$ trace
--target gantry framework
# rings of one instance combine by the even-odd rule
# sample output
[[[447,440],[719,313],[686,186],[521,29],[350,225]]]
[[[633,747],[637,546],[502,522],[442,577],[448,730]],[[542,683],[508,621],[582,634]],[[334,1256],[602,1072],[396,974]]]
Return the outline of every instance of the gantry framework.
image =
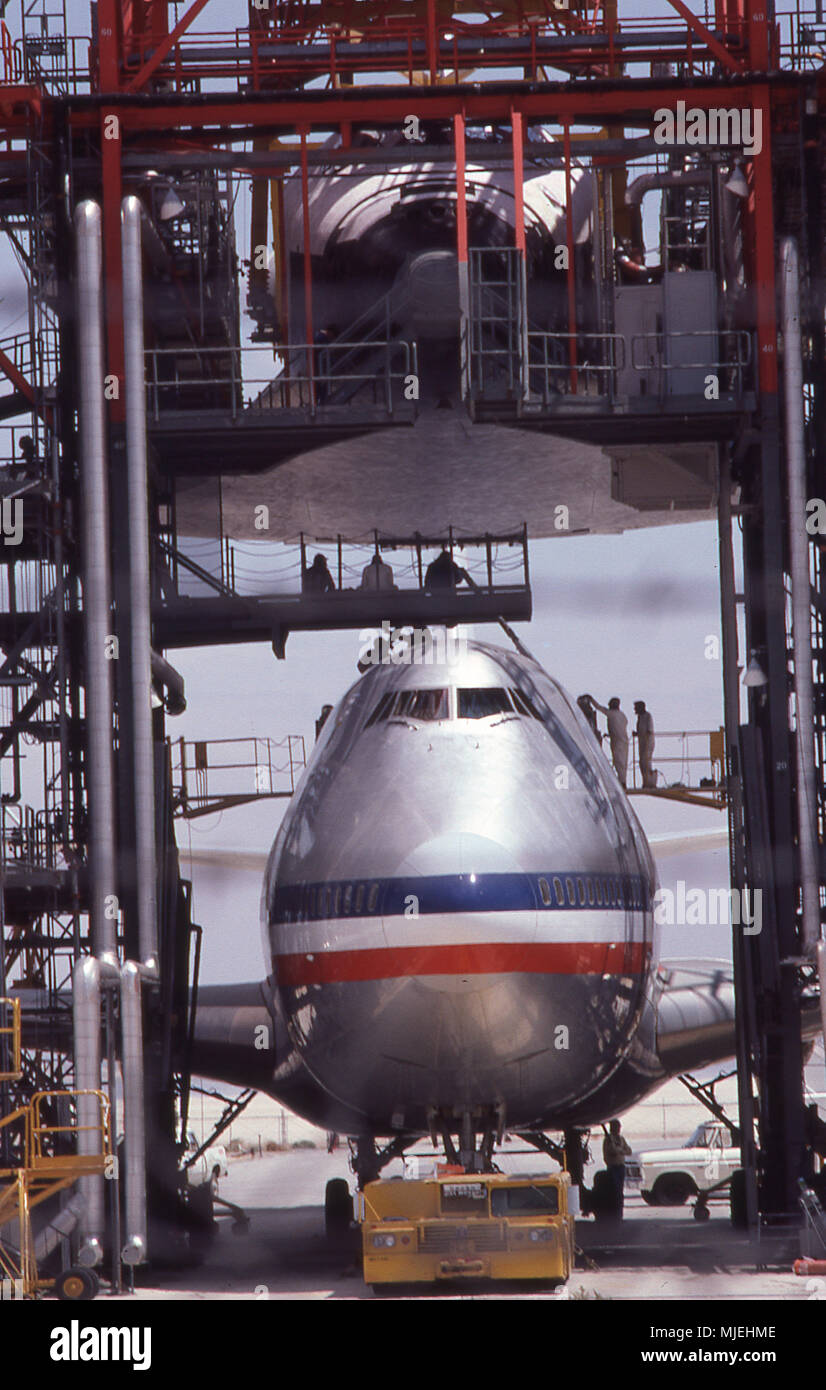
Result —
[[[824,138],[823,26],[816,13],[775,12],[760,0],[718,0],[698,13],[680,0],[665,0],[657,20],[629,17],[614,3],[368,3],[251,4],[231,31],[210,32],[208,0],[196,0],[172,23],[165,1],[98,0],[92,42],[30,5],[20,25],[2,21],[0,222],[24,265],[29,285],[29,332],[0,345],[0,369],[9,383],[0,405],[8,436],[5,500],[25,502],[22,544],[3,550],[3,837],[3,975],[24,981],[43,1016],[42,1048],[27,1053],[29,1090],[65,1085],[58,1023],[72,962],[88,949],[88,790],[83,688],[77,350],[84,328],[73,307],[73,211],[87,197],[101,205],[115,627],[122,654],[130,649],[123,441],[125,412],[121,206],[124,193],[140,191],[150,220],[147,314],[154,643],[160,648],[270,638],[280,655],[293,612],[252,613],[223,575],[196,599],[182,601],[177,570],[195,571],[177,548],[177,483],[186,476],[231,478],[316,445],[411,423],[401,386],[416,365],[387,340],[386,398],[324,407],[318,356],[309,182],[315,173],[429,161],[446,167],[455,181],[455,247],[460,273],[481,303],[486,285],[468,233],[467,170],[470,161],[504,160],[513,182],[513,283],[518,285],[529,250],[524,197],[525,161],[541,153],[565,173],[565,321],[556,333],[471,338],[463,390],[471,419],[610,444],[703,441],[719,451],[727,713],[727,770],[734,887],[764,891],[764,933],[734,942],[739,1014],[740,1099],[751,1214],[783,1219],[794,1211],[810,1148],[801,1093],[800,1000],[813,981],[813,957],[803,929],[795,755],[789,545],[780,357],[777,250],[782,236],[796,239],[802,267],[807,497],[824,495]],[[586,341],[601,325],[583,324],[572,210],[572,169],[587,156],[605,207],[604,238],[629,230],[625,199],[630,164],[664,154],[655,137],[658,112],[675,113],[671,157],[721,154],[679,126],[680,109],[708,114],[722,105],[751,110],[762,137],[737,166],[748,184],[737,225],[745,318],[727,331],[748,336],[749,352],[727,352],[728,388],[717,401],[617,398],[615,359],[595,358]],[[161,976],[150,996],[147,1088],[153,1211],[167,1214],[177,1181],[175,1091],[185,1092],[191,905],[176,862],[163,707],[156,714]],[[247,410],[232,207],[239,181],[251,186],[253,240],[270,241],[277,271],[274,300],[251,253],[248,301],[269,351],[298,355],[289,384]],[[137,887],[131,861],[129,661],[117,669],[120,941],[134,953]],[[824,827],[823,540],[815,532],[810,547],[819,884]],[[291,337],[279,205],[288,170],[299,177],[304,230],[299,338]],[[766,680],[750,688],[748,724],[739,727],[736,606],[730,548],[732,524],[743,528],[747,645]],[[413,114],[423,133],[414,146],[365,142],[364,131],[400,132]],[[180,228],[163,227],[162,199],[173,189],[191,214]],[[20,777],[23,740],[39,748],[43,767],[27,788]],[[490,389],[487,366],[504,358],[511,389]],[[421,594],[408,607],[424,619],[441,611]],[[483,617],[501,616],[504,597],[490,588]],[[530,611],[527,583],[506,616]],[[171,709],[171,686],[159,678],[160,699]],[[370,602],[344,621],[364,623]],[[614,276],[613,244],[602,259]]]

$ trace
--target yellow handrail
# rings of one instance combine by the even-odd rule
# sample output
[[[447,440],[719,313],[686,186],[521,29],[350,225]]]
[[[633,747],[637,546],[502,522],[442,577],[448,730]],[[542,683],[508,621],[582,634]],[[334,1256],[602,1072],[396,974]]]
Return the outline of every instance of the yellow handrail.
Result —
[[[0,1011],[7,1007],[11,1008],[11,1024],[0,1023],[0,1036],[11,1036],[11,1055],[12,1066],[10,1071],[0,1070],[0,1081],[14,1081],[20,1079],[22,1074],[21,1008],[19,999],[0,996]],[[0,1019],[1,1021],[4,1013],[0,1012]]]

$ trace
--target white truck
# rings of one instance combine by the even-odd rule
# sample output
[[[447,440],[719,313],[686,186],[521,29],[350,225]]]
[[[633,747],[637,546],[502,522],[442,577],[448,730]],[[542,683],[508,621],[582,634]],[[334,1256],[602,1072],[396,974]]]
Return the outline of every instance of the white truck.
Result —
[[[674,1206],[683,1204],[692,1197],[703,1193],[728,1179],[741,1166],[740,1149],[732,1144],[730,1132],[722,1122],[714,1120],[700,1124],[683,1146],[634,1152],[626,1164],[626,1190],[639,1190],[644,1200],[652,1206]]]
[[[213,1193],[217,1193],[217,1186],[219,1178],[228,1174],[227,1152],[223,1145],[211,1145],[187,1168],[186,1165],[191,1156],[197,1151],[199,1144],[195,1133],[191,1131],[187,1135],[187,1146],[182,1162],[185,1169],[189,1186],[194,1187],[209,1183],[212,1187]]]

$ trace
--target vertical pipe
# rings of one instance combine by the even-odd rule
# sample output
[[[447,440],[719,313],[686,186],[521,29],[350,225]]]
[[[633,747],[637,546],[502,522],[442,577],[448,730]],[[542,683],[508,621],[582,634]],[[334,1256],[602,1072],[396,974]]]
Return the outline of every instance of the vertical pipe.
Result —
[[[799,866],[802,895],[802,946],[811,955],[820,936],[820,880],[818,862],[816,771],[814,749],[814,707],[812,669],[811,608],[808,535],[806,529],[806,465],[798,253],[795,239],[785,237],[781,243],[781,254],[787,492],[789,520],[789,537],[797,760],[796,796]]]
[[[435,86],[437,81],[438,65],[438,44],[436,24],[436,0],[426,0],[426,46],[430,85]]]
[[[100,963],[95,959],[87,956],[76,961],[73,970],[73,1024],[75,1088],[82,1091],[99,1090],[101,1073],[100,1012]],[[102,1258],[105,1229],[104,1178],[98,1174],[78,1179],[78,1191],[83,1200],[83,1211],[80,1222],[81,1243],[78,1260],[82,1266],[98,1265]],[[98,1137],[95,1129],[99,1119],[99,1102],[95,1096],[81,1095],[77,1097],[78,1137],[78,1156],[87,1156],[99,1152]]]
[[[311,236],[308,178],[307,139],[306,130],[301,130],[301,176],[303,235],[304,301],[305,313],[305,339],[309,370],[308,375],[310,382],[310,404],[315,407],[315,394],[313,350],[314,333],[313,328]]]
[[[129,1266],[143,1262],[147,1251],[146,1175],[145,1151],[146,1147],[144,1102],[141,979],[141,967],[135,962],[125,962],[121,974],[121,1010],[123,1086],[125,1125],[124,1152],[125,1220],[126,1240],[121,1252],[122,1261]]]
[[[468,265],[468,239],[466,185],[466,156],[464,115],[460,113],[454,116],[454,139],[456,174],[456,194],[457,262],[460,335],[460,388],[462,401],[470,394],[470,303]]]
[[[527,399],[529,392],[526,248],[524,206],[523,133],[523,115],[511,106],[513,175],[514,183],[514,222],[515,244],[518,254],[518,269],[517,300],[519,308],[519,386],[522,399]]]
[[[731,491],[732,485],[730,459],[726,446],[721,446],[718,498],[718,546],[721,593],[721,619],[725,734],[725,774],[729,832],[730,880],[733,889],[741,894],[745,888],[744,815],[739,734],[740,720],[740,689],[738,679],[738,638],[732,531]],[[749,1230],[756,1227],[758,1215],[754,1129],[755,1112],[752,1085],[751,1045],[756,1025],[746,940],[739,926],[732,925],[732,952],[735,993],[735,1022],[741,1159],[746,1176],[746,1213]]]
[[[763,147],[752,159],[751,193],[748,204],[750,227],[753,244],[753,276],[756,289],[759,386],[761,393],[776,393],[778,389],[776,300],[775,276],[776,272],[771,141],[771,107],[766,96],[758,100],[755,93],[752,101],[753,111],[761,110]]]
[[[89,879],[90,926],[94,956],[117,970],[116,917],[110,906],[115,900],[116,878],[114,833],[115,803],[112,759],[113,719],[111,663],[107,656],[107,640],[110,636],[111,598],[103,340],[101,211],[95,202],[85,201],[76,208],[77,303],[80,391],[80,453],[84,505],[82,509],[83,553],[83,603],[86,669],[85,704],[87,794],[89,803]]]
[[[566,118],[564,126],[565,192],[566,206],[566,235],[567,265],[566,269],[568,310],[568,346],[570,369],[570,386],[572,394],[577,392],[577,329],[574,240],[572,193],[570,123]]]
[[[512,135],[512,153],[514,188],[514,229],[516,249],[524,255],[526,247],[524,215],[523,133],[523,120],[522,113],[511,107]]]
[[[154,754],[151,708],[151,631],[148,491],[141,243],[141,206],[137,198],[131,195],[122,201],[122,244],[124,300],[124,344],[130,589],[133,756],[133,780],[139,953],[143,970],[154,979],[158,977],[156,827],[155,823]]]

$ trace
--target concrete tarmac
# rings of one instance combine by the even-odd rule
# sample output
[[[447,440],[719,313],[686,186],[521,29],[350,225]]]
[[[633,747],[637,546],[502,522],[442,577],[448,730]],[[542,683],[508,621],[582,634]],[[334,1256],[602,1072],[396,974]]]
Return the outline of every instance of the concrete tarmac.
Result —
[[[346,1148],[329,1155],[322,1149],[298,1149],[231,1160],[229,1175],[221,1180],[220,1197],[243,1208],[250,1225],[235,1232],[230,1216],[221,1214],[213,1243],[200,1268],[140,1273],[136,1296],[140,1300],[361,1300],[375,1297],[363,1283],[355,1256],[346,1248],[330,1248],[324,1233],[324,1187],[331,1177],[350,1177]],[[416,1300],[475,1299],[727,1300],[746,1299],[762,1303],[826,1297],[826,1280],[799,1279],[790,1271],[794,1248],[755,1246],[731,1229],[726,1203],[712,1203],[710,1221],[695,1223],[689,1206],[674,1209],[648,1208],[636,1194],[626,1197],[626,1218],[619,1230],[605,1230],[589,1219],[577,1222],[578,1264],[566,1287],[558,1290],[511,1284],[445,1286],[402,1295]],[[500,1162],[505,1171],[552,1171],[549,1162],[536,1154],[508,1153]],[[400,1171],[400,1165],[391,1165],[384,1175]]]

